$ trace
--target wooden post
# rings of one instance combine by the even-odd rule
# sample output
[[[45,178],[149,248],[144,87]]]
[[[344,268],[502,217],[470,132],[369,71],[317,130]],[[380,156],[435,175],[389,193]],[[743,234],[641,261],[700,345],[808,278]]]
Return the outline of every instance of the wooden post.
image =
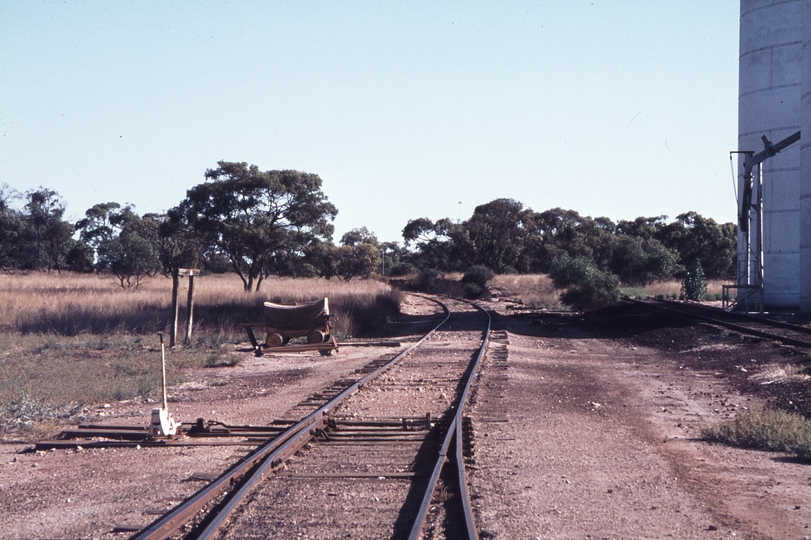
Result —
[[[164,337],[163,332],[159,332],[161,352],[162,374],[162,387],[163,409],[168,411],[167,397],[166,388],[166,379],[165,358],[164,341]]]
[[[172,300],[173,320],[173,328],[170,337],[170,347],[174,347],[176,343],[177,334],[179,322],[179,303],[178,299],[179,293],[179,281],[180,277],[189,276],[189,287],[187,299],[187,325],[186,336],[184,342],[186,345],[190,344],[192,332],[193,316],[193,277],[201,272],[197,269],[179,268],[174,270],[172,274],[173,280]]]
[[[178,326],[179,310],[178,294],[179,284],[179,269],[173,269],[172,274],[172,303],[173,323],[169,346],[171,348],[175,347]]]
[[[185,339],[184,343],[187,345],[191,345],[192,330],[193,326],[194,286],[194,277],[199,271],[190,269],[188,274],[189,278],[189,284],[187,300],[187,326]]]

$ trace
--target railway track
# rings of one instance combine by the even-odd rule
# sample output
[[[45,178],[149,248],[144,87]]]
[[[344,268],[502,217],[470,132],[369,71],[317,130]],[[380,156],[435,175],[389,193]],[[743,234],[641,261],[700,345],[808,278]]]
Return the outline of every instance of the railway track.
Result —
[[[344,379],[302,403],[290,413],[300,419],[223,475],[131,538],[138,539],[189,538],[338,538],[346,536],[354,538],[477,538],[465,479],[463,409],[488,342],[491,317],[481,308],[461,300],[435,301],[441,304],[447,316],[412,346],[392,359],[373,362],[358,380]]]
[[[740,333],[772,340],[796,347],[811,348],[811,328],[765,317],[724,311],[720,309],[692,304],[686,304],[669,301],[644,301],[628,299],[629,302],[648,306],[692,319],[698,320],[725,327]]]

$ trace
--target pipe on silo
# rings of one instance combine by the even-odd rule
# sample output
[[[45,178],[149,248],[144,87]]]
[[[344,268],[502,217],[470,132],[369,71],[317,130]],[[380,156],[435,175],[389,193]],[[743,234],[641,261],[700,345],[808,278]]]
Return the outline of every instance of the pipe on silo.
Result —
[[[800,307],[803,312],[811,312],[811,0],[805,0],[803,19],[803,33],[801,100],[801,129],[800,152],[801,156],[800,191]]]

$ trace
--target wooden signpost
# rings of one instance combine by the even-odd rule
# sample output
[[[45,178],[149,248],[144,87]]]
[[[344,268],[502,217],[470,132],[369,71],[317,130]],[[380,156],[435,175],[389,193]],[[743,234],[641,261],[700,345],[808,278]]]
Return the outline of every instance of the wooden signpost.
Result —
[[[170,337],[170,348],[175,346],[179,320],[179,304],[178,300],[179,288],[179,277],[189,277],[189,283],[187,299],[187,323],[186,334],[184,344],[189,345],[191,342],[193,323],[194,289],[194,277],[200,274],[200,269],[178,268],[172,275],[173,279],[172,300],[173,322],[173,328]]]

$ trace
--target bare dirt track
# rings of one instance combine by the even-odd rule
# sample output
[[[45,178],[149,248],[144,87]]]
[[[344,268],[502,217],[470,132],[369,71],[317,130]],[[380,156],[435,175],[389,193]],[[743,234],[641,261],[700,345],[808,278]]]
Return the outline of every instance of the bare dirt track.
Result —
[[[700,427],[733,416],[738,410],[768,401],[803,410],[807,388],[791,367],[806,358],[787,348],[656,314],[639,307],[619,306],[586,316],[555,314],[508,315],[503,303],[491,302],[485,306],[499,313],[494,324],[504,338],[495,340],[486,358],[473,405],[466,411],[472,418],[474,450],[469,480],[481,538],[798,538],[811,537],[811,468],[787,455],[728,448],[698,441]],[[1,444],[0,449],[0,526],[3,538],[125,538],[194,491],[246,453],[245,447],[90,450],[18,454],[26,444]],[[239,366],[190,373],[185,384],[172,390],[170,408],[178,419],[213,418],[232,424],[263,424],[281,416],[304,397],[364,364],[381,351],[347,348],[331,358],[313,355],[246,357]],[[115,423],[147,423],[151,403],[116,403],[98,411]],[[417,302],[407,307],[413,315],[428,314],[431,308]]]
[[[583,318],[563,316],[533,317],[500,321],[510,329],[507,378],[485,368],[473,416],[476,439],[475,469],[470,476],[482,538],[803,538],[810,534],[811,508],[807,506],[811,469],[785,455],[728,448],[698,441],[701,426],[727,418],[743,408],[762,402],[773,389],[761,391],[751,375],[799,360],[792,351],[704,326],[684,326],[683,321],[664,318],[640,308],[622,307]]]

